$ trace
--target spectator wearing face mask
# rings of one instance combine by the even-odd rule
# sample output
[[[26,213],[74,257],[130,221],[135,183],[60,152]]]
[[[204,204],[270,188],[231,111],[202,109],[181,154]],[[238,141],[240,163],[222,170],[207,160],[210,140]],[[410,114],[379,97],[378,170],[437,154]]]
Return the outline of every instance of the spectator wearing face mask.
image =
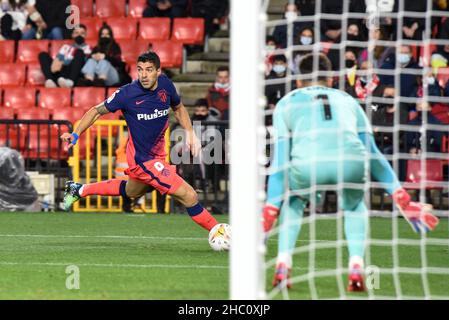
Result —
[[[85,43],[85,39],[87,32],[86,25],[77,25],[72,32],[73,45],[66,44],[61,47],[54,60],[47,52],[41,52],[39,55],[39,59],[42,71],[46,79],[45,83],[45,87],[50,88],[57,87],[72,88],[77,81],[81,73],[81,70],[86,60],[86,56],[90,55],[91,49],[89,45]]]
[[[314,41],[314,32],[313,28],[306,26],[299,32],[295,40],[295,45],[304,46],[308,46],[313,45]],[[293,57],[289,65],[290,71],[291,69],[292,74],[300,74],[299,67],[299,62],[301,58],[312,51],[311,48],[304,47],[304,49],[299,49],[293,52]]]
[[[272,69],[273,59],[275,55],[274,52],[278,47],[273,36],[267,36],[266,39],[265,52],[266,50],[265,63],[265,76],[269,75]]]
[[[265,91],[265,95],[267,99],[268,107],[273,110],[275,106],[280,99],[285,95],[286,91],[286,85],[283,81],[282,83],[270,84],[266,85]],[[271,72],[266,78],[266,80],[283,79],[287,76],[287,58],[283,55],[276,55],[274,58],[273,67]]]
[[[229,106],[230,84],[230,79],[229,68],[226,66],[222,66],[217,69],[215,82],[208,90],[206,98],[209,108],[214,109],[219,115],[220,120],[229,120]]]
[[[407,45],[402,45],[400,48],[400,52],[396,57],[393,53],[387,58],[381,68],[385,70],[395,70],[396,59],[401,69],[407,69],[411,70],[414,69],[417,73],[420,71],[421,67],[416,63],[412,57],[411,47]],[[405,97],[412,97],[417,95],[418,83],[417,79],[419,75],[415,74],[401,73],[400,76],[400,96]],[[384,75],[380,73],[379,77],[382,84],[386,84],[395,85],[395,76],[391,75]]]
[[[87,61],[81,71],[84,76],[84,80],[80,81],[82,85],[89,86],[96,86],[100,87],[109,86],[116,86],[123,82],[124,73],[126,73],[124,64],[121,59],[121,49],[117,42],[115,41],[111,27],[107,24],[103,24],[99,31],[99,36],[97,45],[92,51],[91,57]]]
[[[285,6],[284,17],[287,21],[287,24],[280,25],[276,26],[274,30],[272,35],[280,48],[286,48],[288,44],[288,33],[291,39],[291,44],[293,44],[293,40],[296,34],[300,33],[301,29],[307,26],[314,25],[310,22],[294,22],[300,14],[300,13],[297,7],[294,3],[287,3]],[[289,34],[289,23],[292,28]]]

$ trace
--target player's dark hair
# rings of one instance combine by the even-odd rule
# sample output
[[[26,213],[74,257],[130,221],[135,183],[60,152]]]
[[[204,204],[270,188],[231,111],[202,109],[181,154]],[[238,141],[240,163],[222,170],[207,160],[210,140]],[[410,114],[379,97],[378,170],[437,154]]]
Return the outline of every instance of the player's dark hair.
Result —
[[[158,69],[160,68],[160,59],[158,55],[154,52],[145,52],[139,56],[137,62],[144,62],[142,63],[148,62],[153,63],[157,70]]]
[[[330,72],[332,69],[332,65],[329,59],[323,54],[318,55],[310,53],[306,55],[300,60],[299,65],[299,70],[301,75],[305,75],[312,74],[314,70],[314,60],[318,58],[318,70],[323,71]],[[331,75],[319,75],[317,78],[318,81],[326,81]],[[303,80],[309,81],[313,80],[311,75],[309,78]]]
[[[218,74],[219,72],[223,72],[225,71],[229,73],[229,67],[227,66],[221,66],[217,68],[216,73]]]

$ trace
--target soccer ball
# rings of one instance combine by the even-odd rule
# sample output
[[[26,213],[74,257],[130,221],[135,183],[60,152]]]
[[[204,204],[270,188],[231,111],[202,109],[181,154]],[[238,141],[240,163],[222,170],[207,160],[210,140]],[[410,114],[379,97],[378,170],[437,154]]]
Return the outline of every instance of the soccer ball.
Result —
[[[214,251],[218,251],[229,250],[230,246],[230,244],[231,230],[230,225],[224,223],[220,223],[216,225],[210,230],[209,237],[209,243],[211,247]]]

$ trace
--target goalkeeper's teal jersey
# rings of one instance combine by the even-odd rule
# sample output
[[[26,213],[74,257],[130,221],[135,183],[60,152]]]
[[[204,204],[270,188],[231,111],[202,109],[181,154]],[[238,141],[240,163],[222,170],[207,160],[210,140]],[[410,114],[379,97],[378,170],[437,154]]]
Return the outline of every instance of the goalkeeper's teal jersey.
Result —
[[[356,100],[345,92],[339,90],[321,86],[313,86],[292,91],[280,100],[275,109],[273,123],[278,139],[291,138],[290,156],[292,161],[319,158],[334,158],[343,156],[343,161],[346,155],[354,156],[358,155],[362,156],[366,154],[366,149],[358,134],[363,132],[372,134],[372,130],[364,111]]]

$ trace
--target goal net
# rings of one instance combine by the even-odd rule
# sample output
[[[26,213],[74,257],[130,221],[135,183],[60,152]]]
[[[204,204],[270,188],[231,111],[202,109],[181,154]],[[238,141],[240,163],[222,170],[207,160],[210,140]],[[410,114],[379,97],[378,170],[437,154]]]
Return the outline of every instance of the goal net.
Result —
[[[445,1],[372,0],[360,1],[255,0],[242,2],[234,1],[231,6],[231,75],[233,86],[231,101],[231,221],[233,228],[230,277],[232,299],[449,299],[449,228],[448,224],[449,96],[449,10]],[[301,216],[296,219],[286,218],[272,230],[265,246],[261,224],[262,209],[266,199],[267,176],[277,171],[272,167],[274,138],[272,118],[277,103],[282,97],[303,84],[306,77],[299,72],[298,65],[302,58],[311,52],[314,57],[313,81],[324,76],[332,79],[332,87],[344,91],[358,100],[372,127],[376,144],[393,168],[400,181],[415,201],[432,204],[440,222],[434,231],[424,234],[415,233],[399,212],[382,185],[368,174],[365,183],[349,187],[362,189],[368,211],[364,247],[364,276],[366,292],[358,293],[348,292],[348,242],[345,235],[345,215],[338,205],[345,187],[340,167],[337,185],[317,185],[316,174],[311,173],[311,183],[307,189],[295,188],[285,179],[283,202],[306,195],[308,200]],[[302,225],[292,254],[291,287],[282,286],[272,287],[272,280],[278,258],[279,234],[296,224]],[[332,63],[332,71],[318,71],[318,56],[325,54]],[[315,171],[325,170],[317,159]],[[338,141],[343,141],[342,131],[337,131]]]

